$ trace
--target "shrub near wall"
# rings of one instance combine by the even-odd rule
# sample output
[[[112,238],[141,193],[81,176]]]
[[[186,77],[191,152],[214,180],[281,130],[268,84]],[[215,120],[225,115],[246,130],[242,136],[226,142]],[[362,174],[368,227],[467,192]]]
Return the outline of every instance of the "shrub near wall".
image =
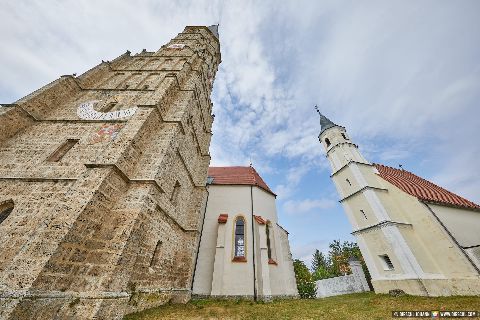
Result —
[[[305,299],[312,299],[316,297],[316,284],[312,277],[312,276],[309,270],[306,266],[302,260],[295,259],[293,263],[297,286],[298,291],[300,298]]]

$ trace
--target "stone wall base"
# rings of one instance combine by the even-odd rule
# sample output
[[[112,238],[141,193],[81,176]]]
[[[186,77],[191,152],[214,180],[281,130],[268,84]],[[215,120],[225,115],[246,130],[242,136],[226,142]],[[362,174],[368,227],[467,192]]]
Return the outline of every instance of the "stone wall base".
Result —
[[[192,295],[192,300],[212,299],[215,300],[244,300],[251,301],[255,300],[253,295],[202,295],[194,294],[196,295]],[[271,296],[259,296],[258,295],[257,300],[262,301],[267,301],[287,299],[297,299],[300,297],[297,295],[273,295]]]
[[[186,291],[165,291],[163,292],[136,292],[132,294],[127,294],[123,297],[95,298],[91,297],[80,297],[72,295],[61,297],[50,297],[30,295],[22,298],[0,298],[0,320],[17,320],[24,319],[35,320],[54,319],[58,320],[69,319],[122,319],[125,314],[141,311],[145,309],[156,307],[168,303],[187,303],[190,299],[190,292]]]
[[[399,289],[410,295],[427,296],[450,296],[455,295],[480,296],[480,277],[475,278],[447,279],[418,279],[396,280],[379,280],[381,281],[371,280],[376,293],[387,293],[391,290]]]

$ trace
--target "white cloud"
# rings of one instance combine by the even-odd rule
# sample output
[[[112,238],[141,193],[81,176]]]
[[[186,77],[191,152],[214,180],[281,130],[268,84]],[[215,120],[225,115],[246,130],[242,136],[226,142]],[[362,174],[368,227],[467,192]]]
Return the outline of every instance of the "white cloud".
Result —
[[[336,204],[334,200],[321,198],[322,199],[313,199],[293,200],[289,200],[284,203],[283,208],[284,212],[289,215],[295,215],[307,213],[312,213],[317,210],[322,209],[320,210],[325,211],[325,209],[329,209],[334,208]]]
[[[188,25],[208,25],[220,22],[220,38],[223,61],[217,74],[212,98],[215,115],[211,152],[213,165],[247,165],[251,160],[260,173],[286,173],[273,189],[279,194],[279,200],[289,200],[283,206],[294,213],[331,209],[329,200],[323,197],[306,199],[301,187],[303,178],[313,170],[320,171],[329,184],[328,164],[317,138],[320,127],[313,107],[316,103],[331,120],[345,127],[369,161],[413,161],[427,164],[439,173],[430,174],[431,180],[480,203],[480,178],[477,167],[480,146],[475,141],[480,135],[478,102],[480,98],[480,47],[478,40],[480,2],[474,0],[457,2],[438,1],[404,2],[305,1],[300,5],[294,1],[166,1],[150,0],[134,2],[122,1],[72,1],[3,1],[0,16],[3,49],[0,53],[0,103],[9,103],[53,80],[62,74],[84,72],[102,60],[110,60],[126,51],[156,50]],[[288,214],[284,221],[288,230]]]
[[[294,259],[298,259],[304,261],[307,267],[311,267],[312,258],[313,254],[317,249],[322,252],[327,253],[329,248],[329,242],[326,240],[318,240],[302,244],[294,245],[291,247],[292,255]]]

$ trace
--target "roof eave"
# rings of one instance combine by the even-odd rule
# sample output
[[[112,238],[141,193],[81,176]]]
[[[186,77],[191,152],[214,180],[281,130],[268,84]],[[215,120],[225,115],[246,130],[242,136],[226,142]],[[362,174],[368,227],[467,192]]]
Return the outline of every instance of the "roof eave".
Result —
[[[426,204],[433,204],[448,207],[462,209],[469,210],[473,211],[480,212],[480,207],[467,206],[463,205],[449,203],[438,201],[436,201],[428,199],[424,199],[417,197],[418,200]]]
[[[272,195],[276,198],[277,196],[274,192],[263,187],[257,184],[250,184],[244,183],[246,184],[236,183],[238,184],[232,183],[226,183],[224,184],[220,183],[216,183],[214,182],[210,185],[217,186],[246,186],[257,187]]]

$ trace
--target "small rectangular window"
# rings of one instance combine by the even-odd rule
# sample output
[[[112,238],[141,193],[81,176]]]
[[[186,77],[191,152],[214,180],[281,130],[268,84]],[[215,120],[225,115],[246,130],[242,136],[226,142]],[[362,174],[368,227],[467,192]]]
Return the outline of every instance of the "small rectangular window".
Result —
[[[180,184],[177,180],[176,182],[173,189],[170,200],[175,206],[177,204],[180,191]]]
[[[108,103],[101,107],[98,111],[103,112],[108,112],[112,111],[112,110],[117,104],[116,100],[115,102],[112,102]]]
[[[0,225],[4,220],[8,219],[7,218],[13,210],[14,208],[14,204],[12,200],[9,200],[0,205]]]
[[[67,152],[71,149],[78,143],[79,139],[68,139],[59,147],[48,157],[46,161],[49,162],[59,162],[64,157]]]
[[[365,220],[369,220],[368,219],[364,210],[360,210],[360,211],[362,214]]]
[[[152,267],[156,265],[158,260],[159,260],[161,245],[162,247],[162,241],[158,241],[157,243],[150,262],[150,267]]]
[[[380,255],[379,257],[381,258],[384,268],[384,270],[394,270],[394,266],[390,259],[388,255]]]

